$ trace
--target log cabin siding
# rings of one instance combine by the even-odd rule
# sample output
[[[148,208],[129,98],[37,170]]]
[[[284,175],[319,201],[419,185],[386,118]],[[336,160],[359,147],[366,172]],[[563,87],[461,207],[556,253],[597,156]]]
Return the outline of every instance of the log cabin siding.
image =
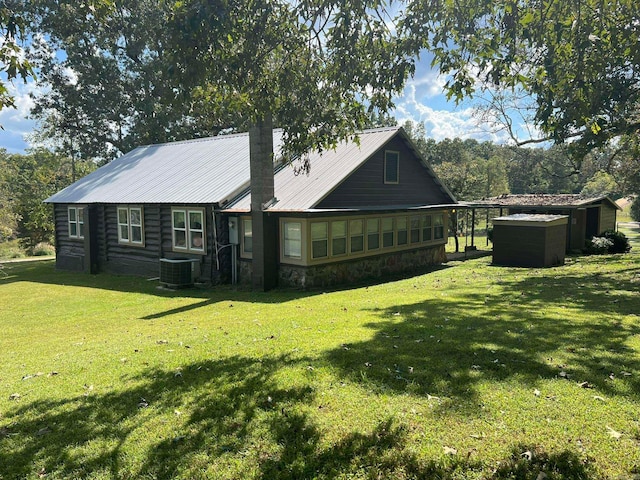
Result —
[[[56,268],[64,270],[79,271],[83,271],[84,267],[84,240],[69,237],[68,210],[69,205],[63,204],[54,204],[55,231],[56,249]]]
[[[143,276],[156,276],[159,270],[160,248],[160,222],[159,207],[154,205],[141,205],[143,218],[143,246],[120,244],[118,238],[118,226],[117,211],[119,207],[129,206],[127,205],[109,204],[100,206],[104,219],[102,232],[99,233],[100,257],[101,262],[100,269],[109,273],[124,274],[135,274]]]
[[[428,170],[400,138],[396,138],[388,143],[371,157],[341,184],[319,202],[316,208],[344,208],[370,206],[405,205],[428,205],[447,204],[452,201],[442,190],[439,185],[430,174]],[[399,152],[399,182],[395,184],[384,184],[384,167],[385,151],[392,151]]]

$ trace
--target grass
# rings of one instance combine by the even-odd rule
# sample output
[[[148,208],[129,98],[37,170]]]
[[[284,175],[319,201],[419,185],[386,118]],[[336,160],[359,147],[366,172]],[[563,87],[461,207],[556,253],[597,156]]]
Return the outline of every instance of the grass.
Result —
[[[494,268],[487,257],[453,264],[421,276],[338,291],[253,293],[228,287],[173,292],[157,288],[157,283],[137,278],[55,272],[52,261],[6,264],[0,289],[0,478],[164,478],[331,479],[335,478],[566,479],[636,478],[640,469],[640,244],[630,254],[571,258],[564,267],[548,269]]]

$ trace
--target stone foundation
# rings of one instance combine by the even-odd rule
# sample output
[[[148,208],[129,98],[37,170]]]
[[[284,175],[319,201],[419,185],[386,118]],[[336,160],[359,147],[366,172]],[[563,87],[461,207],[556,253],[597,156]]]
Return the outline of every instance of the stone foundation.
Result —
[[[307,289],[325,287],[375,279],[422,270],[426,267],[445,262],[446,258],[444,245],[434,246],[435,247],[398,252],[372,257],[363,258],[337,263],[333,263],[307,267],[281,264],[279,268],[279,286]]]

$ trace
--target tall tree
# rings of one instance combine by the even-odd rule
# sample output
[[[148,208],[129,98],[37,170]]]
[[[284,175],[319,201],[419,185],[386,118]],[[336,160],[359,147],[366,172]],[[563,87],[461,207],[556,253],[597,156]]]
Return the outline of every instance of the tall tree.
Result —
[[[264,208],[273,198],[273,155],[271,129],[273,119],[283,126],[286,151],[293,157],[301,157],[303,170],[310,167],[303,160],[310,149],[323,150],[330,148],[365,127],[373,114],[386,112],[392,105],[392,96],[401,90],[407,77],[413,70],[413,59],[406,57],[385,1],[373,0],[322,1],[318,0],[230,0],[221,3],[202,0],[174,1],[170,44],[174,47],[175,72],[180,84],[203,89],[212,100],[212,105],[234,110],[250,123],[253,233],[254,237],[253,282],[256,287],[267,288],[268,259],[275,255],[263,246],[268,236],[264,222]]]
[[[53,213],[49,205],[43,204],[44,199],[72,183],[72,166],[69,158],[54,154],[44,149],[36,149],[23,154],[7,154],[3,151],[0,157],[0,199],[5,198],[11,200],[6,206],[2,205],[0,216],[5,215],[15,220],[7,225],[15,230],[5,233],[6,237],[15,236],[19,237],[26,246],[31,247],[42,241],[53,242],[54,226]],[[76,165],[77,175],[84,176],[95,168],[95,164],[91,162],[80,162]]]
[[[171,74],[173,67],[166,54],[169,10],[165,2],[146,0],[123,0],[115,3],[79,2],[72,0],[32,0],[24,5],[34,34],[30,55],[38,69],[43,93],[36,97],[32,114],[39,122],[39,139],[56,150],[75,159],[92,158],[105,162],[140,145],[212,135],[236,122],[212,115],[208,105],[209,99],[199,90],[186,90],[175,84]]]
[[[9,90],[6,82],[11,82],[15,79],[20,79],[26,82],[30,78],[34,76],[33,68],[28,60],[24,57],[22,49],[20,45],[22,37],[25,35],[25,21],[22,15],[21,2],[17,1],[5,0],[0,5],[0,70],[4,75],[6,80],[0,79],[0,110],[6,107],[15,107],[14,99]]]
[[[516,0],[413,0],[407,11],[405,27],[411,34],[409,42],[417,52],[426,47],[434,56],[433,63],[450,79],[445,87],[449,96],[458,100],[481,91],[499,91],[531,95],[535,101],[533,119],[546,138],[560,144],[569,140],[573,155],[580,159],[590,150],[622,135],[637,134],[640,124],[640,22],[640,4],[635,0],[530,0],[525,2]]]

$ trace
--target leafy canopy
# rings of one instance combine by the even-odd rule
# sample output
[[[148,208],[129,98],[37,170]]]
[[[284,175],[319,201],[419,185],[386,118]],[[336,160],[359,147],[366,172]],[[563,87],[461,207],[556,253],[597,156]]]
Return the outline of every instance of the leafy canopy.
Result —
[[[532,95],[536,100],[534,120],[548,139],[561,143],[571,140],[574,154],[581,155],[622,135],[637,132],[640,126],[639,104],[640,96],[640,3],[634,0],[444,0],[415,0],[410,3],[404,25],[408,35],[408,44],[417,52],[427,48],[434,56],[433,63],[450,79],[445,87],[449,97],[459,100],[484,90],[503,89]]]

